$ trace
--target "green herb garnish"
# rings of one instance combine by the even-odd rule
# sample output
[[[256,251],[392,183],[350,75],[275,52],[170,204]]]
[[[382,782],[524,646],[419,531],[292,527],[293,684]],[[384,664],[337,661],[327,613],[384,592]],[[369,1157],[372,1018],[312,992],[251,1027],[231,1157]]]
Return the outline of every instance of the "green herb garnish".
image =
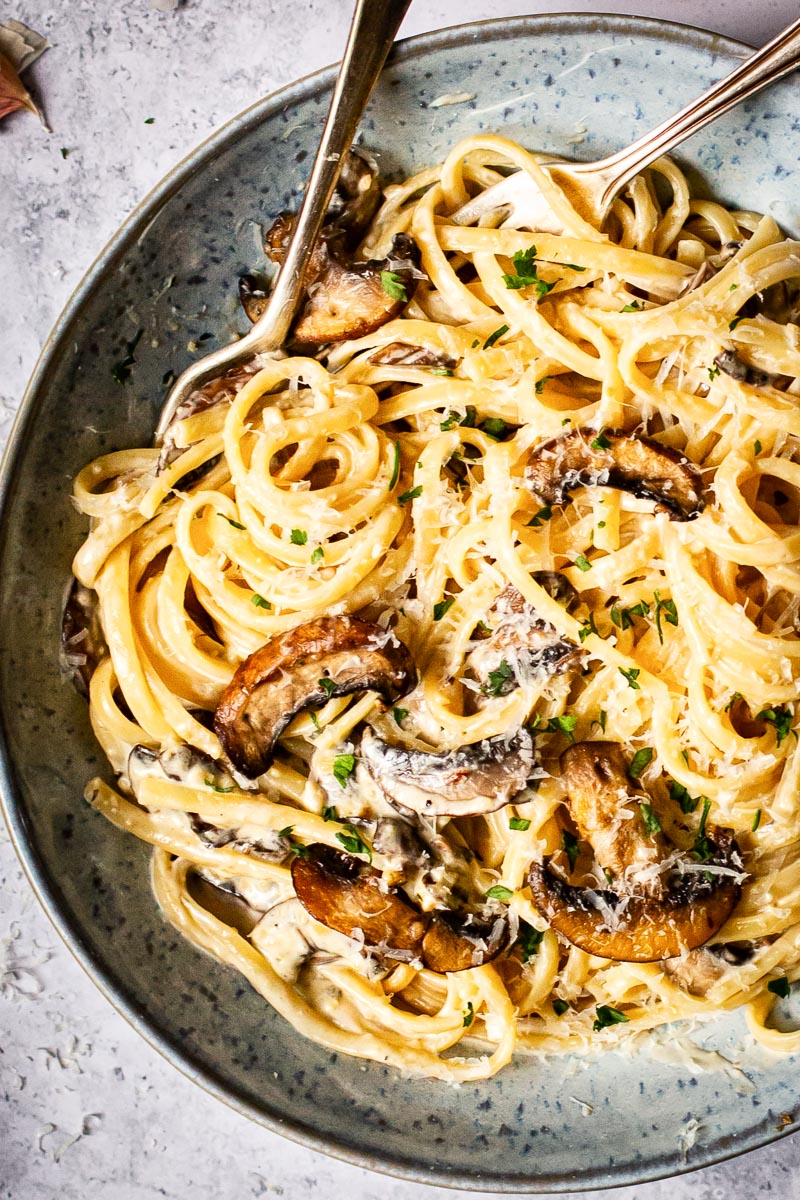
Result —
[[[225,787],[218,784],[211,778],[204,778],[204,784],[209,788],[215,792],[223,794],[227,794],[237,790],[236,785],[233,785],[229,787]]]
[[[566,830],[562,830],[562,847],[568,857],[570,865],[570,869],[573,870],[579,854],[578,840],[573,834]]]
[[[408,710],[401,707],[395,707],[393,710],[393,716],[396,723],[400,725],[408,715]]]
[[[311,552],[310,559],[311,564],[316,564],[323,560],[324,556],[324,551],[322,546],[318,546]]]
[[[636,680],[641,672],[640,668],[630,668],[628,669],[619,667],[619,670],[628,683],[628,686],[634,690],[641,690],[640,685]]]
[[[577,568],[583,572],[586,572],[592,569],[592,564],[585,555],[581,554],[575,559],[574,564]]]
[[[577,716],[566,714],[565,715],[549,718],[546,726],[544,732],[561,733],[567,737],[571,744],[575,743],[574,732],[577,726]]]
[[[599,451],[608,449],[611,447],[611,443],[602,430],[598,434],[596,438],[594,438],[590,444],[592,448]]]
[[[302,546],[306,544],[308,535],[306,531],[298,529],[292,529],[290,535],[290,540],[292,544]]]
[[[752,822],[751,827],[751,831],[753,832],[757,831],[761,822],[762,816],[762,808],[757,809]]]
[[[481,424],[480,429],[489,437],[496,441],[500,441],[506,436],[509,427],[502,418],[488,418]]]
[[[390,298],[404,302],[408,300],[407,290],[402,278],[399,273],[392,271],[384,270],[380,272],[381,284],[385,292]]]
[[[530,819],[515,817],[511,817],[509,820],[509,829],[515,831],[527,831],[529,828],[531,823]]]
[[[780,998],[786,999],[790,994],[790,985],[787,978],[781,977],[770,981],[767,985],[767,990]]]
[[[324,822],[339,821],[340,819],[337,808],[334,806],[324,806],[321,813]]]
[[[527,522],[527,526],[536,528],[540,527],[544,522],[549,521],[552,517],[552,509],[550,505],[545,505]]]
[[[503,885],[495,885],[486,892],[486,899],[495,899],[507,903],[511,900],[514,894],[513,890]]]
[[[402,506],[419,497],[422,494],[423,488],[422,484],[417,486],[404,493],[398,497],[398,503]]]
[[[509,326],[505,324],[494,331],[486,340],[483,345],[483,349],[488,349],[494,346],[497,341],[509,331]]]
[[[489,672],[488,683],[484,685],[483,690],[488,694],[492,696],[497,696],[501,695],[505,685],[514,675],[512,668],[507,662],[501,661],[496,669]]]
[[[654,615],[660,643],[663,644],[662,619],[672,626],[677,627],[679,622],[678,613],[675,603],[672,599],[662,600],[659,589],[654,591],[655,605],[655,611]]]
[[[473,1022],[475,1013],[474,1012],[474,1007],[471,1001],[467,1001],[467,1009],[464,1013],[462,1023],[463,1027],[468,1028]]]
[[[651,747],[644,747],[636,751],[631,762],[628,772],[629,776],[633,779],[639,779],[642,774],[653,758],[654,752]]]
[[[624,306],[620,311],[622,313],[637,312],[642,310],[643,306],[639,301],[636,300]]]
[[[433,614],[434,621],[437,622],[441,620],[455,601],[455,597],[450,596],[444,599],[434,605]]]
[[[552,1007],[556,1016],[561,1017],[567,1012],[570,1006],[566,1001],[560,998],[557,998],[552,1001]]]
[[[361,854],[366,856],[371,863],[372,861],[372,850],[363,840],[357,830],[350,825],[346,825],[343,831],[336,834],[336,839],[350,854]],[[344,757],[353,757],[351,756],[341,756]]]
[[[777,740],[778,748],[784,739],[793,731],[791,727],[794,715],[784,708],[767,708],[762,710],[757,714],[756,719],[761,719],[772,725],[776,732]]]
[[[654,835],[662,832],[662,827],[659,819],[653,807],[648,803],[640,803],[640,811],[647,834]]]
[[[516,944],[520,949],[520,955],[523,965],[535,957],[540,947],[544,934],[523,920],[521,920]]]
[[[593,1031],[599,1031],[615,1024],[627,1023],[630,1019],[625,1014],[610,1006],[606,1005],[598,1005],[596,1011],[596,1017],[593,1023]]]
[[[399,441],[395,440],[393,444],[394,450],[394,459],[392,472],[389,484],[389,492],[393,491],[399,479],[401,462],[400,455],[400,448]]]
[[[326,695],[329,700],[332,697],[336,689],[337,685],[333,679],[326,677],[320,677],[317,682]]]
[[[259,594],[255,593],[251,598],[251,602],[255,607],[270,610],[272,609],[272,604]]]

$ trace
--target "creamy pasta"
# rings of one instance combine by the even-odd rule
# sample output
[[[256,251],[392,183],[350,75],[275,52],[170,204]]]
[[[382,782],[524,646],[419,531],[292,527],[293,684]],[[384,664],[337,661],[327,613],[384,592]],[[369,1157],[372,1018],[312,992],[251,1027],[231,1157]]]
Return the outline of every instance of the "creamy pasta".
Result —
[[[750,1030],[769,1049],[798,1050],[800,1036],[770,1026],[772,1004],[800,974],[800,759],[794,727],[800,665],[800,349],[794,301],[800,254],[771,219],[692,197],[681,170],[665,159],[632,182],[600,231],[585,221],[529,152],[499,137],[479,136],[456,145],[443,164],[388,188],[354,258],[379,260],[381,285],[401,311],[365,334],[253,363],[178,416],[164,448],[124,450],[102,456],[78,475],[73,496],[92,527],[73,564],[79,585],[94,591],[107,647],[90,680],[91,724],[120,785],[92,779],[85,797],[108,820],[153,846],[152,883],[163,913],[192,943],[239,971],[296,1029],[327,1047],[447,1081],[487,1078],[519,1051],[568,1053],[678,1020],[745,1006]],[[562,233],[511,228],[489,202],[473,224],[459,223],[459,209],[516,168],[545,191]],[[410,239],[420,256],[392,261],[398,234]],[[385,903],[358,924],[352,909],[378,895]],[[251,737],[254,761],[241,754],[238,737]],[[617,958],[621,933],[635,949]],[[602,765],[612,793],[598,794]]]

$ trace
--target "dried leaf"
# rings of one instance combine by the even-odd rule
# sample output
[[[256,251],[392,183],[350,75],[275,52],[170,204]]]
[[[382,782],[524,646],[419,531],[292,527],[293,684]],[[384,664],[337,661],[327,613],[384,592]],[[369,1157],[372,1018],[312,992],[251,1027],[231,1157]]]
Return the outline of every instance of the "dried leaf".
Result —
[[[19,73],[31,65],[48,47],[48,40],[16,20],[0,26],[0,119],[22,108],[26,108],[38,116],[43,126],[47,129],[43,114],[20,79]]]
[[[18,21],[12,20],[0,25],[0,53],[8,59],[19,74],[27,68],[50,46],[47,39]]]

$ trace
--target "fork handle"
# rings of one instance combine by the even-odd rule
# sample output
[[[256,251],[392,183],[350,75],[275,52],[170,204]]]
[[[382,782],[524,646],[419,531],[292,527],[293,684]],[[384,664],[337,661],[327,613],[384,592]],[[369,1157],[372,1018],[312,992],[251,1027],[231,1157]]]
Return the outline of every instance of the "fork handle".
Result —
[[[605,176],[608,182],[600,198],[600,209],[605,211],[613,198],[634,175],[726,111],[800,66],[800,19],[798,19],[721,80],[682,109],[626,148],[597,163],[571,165],[571,172],[577,175],[591,172]]]
[[[337,78],[328,115],[297,220],[274,288],[265,311],[249,332],[237,342],[214,351],[185,370],[173,386],[162,411],[156,431],[156,444],[160,444],[166,430],[177,409],[195,389],[227,370],[252,358],[255,354],[279,348],[286,340],[293,320],[304,297],[303,281],[347,152],[411,0],[357,0],[344,54]]]

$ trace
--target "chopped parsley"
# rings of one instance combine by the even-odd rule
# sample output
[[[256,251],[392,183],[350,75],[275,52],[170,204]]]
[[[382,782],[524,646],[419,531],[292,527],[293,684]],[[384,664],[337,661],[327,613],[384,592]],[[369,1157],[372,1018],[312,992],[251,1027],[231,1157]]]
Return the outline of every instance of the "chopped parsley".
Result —
[[[527,831],[530,827],[531,823],[530,819],[515,817],[511,817],[509,820],[509,829],[515,831]]]
[[[322,546],[317,546],[312,552],[310,558],[311,564],[316,564],[323,560],[324,556],[324,551]]]
[[[604,710],[600,710],[598,721],[593,723],[593,724],[597,723],[603,733],[606,731],[607,719],[607,712]]]
[[[708,369],[708,373],[709,381],[712,382],[720,375],[721,371],[720,366],[715,365]]]
[[[704,862],[708,861],[711,856],[711,845],[706,834],[706,830],[707,820],[711,805],[710,800],[706,797],[702,797],[702,812],[696,838],[692,848],[692,852],[699,861]]]
[[[762,710],[757,714],[756,719],[761,719],[772,725],[775,730],[777,738],[777,746],[779,747],[784,739],[793,731],[791,727],[794,715],[784,708],[767,708]]]
[[[470,405],[466,407],[463,417],[456,411],[450,410],[446,418],[440,425],[441,431],[448,431],[457,426],[468,428],[475,428],[477,417],[477,411],[474,406]]]
[[[290,539],[291,543],[295,545],[302,546],[306,544],[308,536],[306,531],[298,529],[291,529]]]
[[[345,788],[350,777],[355,767],[355,756],[351,754],[336,755],[333,765],[333,775],[339,783],[342,788]]]
[[[218,784],[211,778],[204,778],[204,784],[213,791],[218,793],[227,794],[237,790],[235,784],[229,787],[225,787]]]
[[[511,900],[514,894],[513,890],[503,885],[495,885],[486,892],[486,899],[495,899],[507,903]]]
[[[654,615],[660,643],[663,644],[662,619],[674,627],[677,627],[679,623],[678,612],[675,603],[672,599],[664,600],[661,597],[660,592],[657,588],[654,592],[655,604],[655,611]]]
[[[346,825],[343,831],[339,832],[335,835],[337,840],[350,854],[361,854],[366,856],[371,863],[372,861],[372,850],[363,840],[357,830],[350,825]]]
[[[646,831],[650,835],[654,835],[662,832],[662,827],[659,819],[653,807],[648,803],[640,803],[640,810]]]
[[[535,395],[542,395],[546,384],[551,377],[549,376],[544,376],[535,383]]]
[[[571,263],[564,263],[559,265],[561,265],[571,270],[579,272],[585,272],[587,269],[587,267]]]
[[[255,593],[251,598],[251,602],[255,607],[270,610],[272,609],[272,604],[259,594]]]
[[[62,159],[66,159],[70,150],[66,147],[60,147],[60,151]]]
[[[437,368],[432,368],[430,372],[432,375],[448,377],[453,377],[454,372],[451,368],[445,367],[439,367]]]
[[[404,493],[398,497],[398,503],[403,506],[417,498],[422,494],[423,488],[422,484],[417,486]]]
[[[496,441],[501,441],[507,434],[509,427],[507,423],[501,418],[489,417],[481,424],[480,429],[489,437]]]
[[[570,865],[570,869],[573,870],[578,857],[579,851],[578,840],[573,834],[566,830],[562,830],[562,847],[568,858]]]
[[[780,998],[786,999],[790,994],[790,985],[787,978],[781,977],[770,981],[767,985],[767,990]]]
[[[724,710],[726,713],[730,711],[737,700],[744,700],[743,694],[737,691],[733,693],[729,701],[725,706]]]
[[[400,725],[408,715],[408,710],[401,707],[395,707],[393,710],[393,716],[396,723]]]
[[[760,808],[756,810],[751,826],[751,831],[756,832],[760,825],[762,817],[762,809]]]
[[[480,344],[480,340],[476,338],[472,341],[471,345],[471,349],[473,349],[477,348]]]
[[[642,774],[652,760],[655,751],[650,747],[644,747],[636,751],[631,762],[628,772],[629,776],[633,779],[639,779]]]
[[[144,122],[147,125],[151,125],[155,122],[155,118],[151,116],[151,117],[146,118]]]
[[[324,822],[336,821],[340,820],[337,808],[334,806],[323,806],[321,814]]]
[[[628,669],[620,667],[619,670],[628,683],[628,686],[634,690],[641,690],[640,685],[636,680],[641,672],[639,668],[628,668]]]
[[[488,349],[494,346],[497,341],[509,331],[509,326],[504,324],[490,334],[483,344],[483,349]]]
[[[445,615],[455,601],[455,597],[450,596],[444,599],[434,605],[433,614],[433,618],[435,622],[440,621]]]
[[[640,601],[636,604],[629,607],[621,608],[617,605],[613,605],[610,611],[610,615],[612,622],[615,626],[623,631],[634,626],[634,617],[639,617],[644,618],[648,616],[650,611],[650,605],[644,601]]]
[[[470,1001],[467,1002],[467,1008],[463,1015],[462,1025],[466,1028],[472,1025],[475,1016],[473,1003]]]
[[[592,563],[587,559],[585,555],[581,554],[575,559],[574,564],[577,568],[583,572],[586,572],[592,569]]]
[[[577,726],[577,716],[567,714],[549,719],[544,732],[557,733],[562,733],[567,737],[571,744],[575,743],[574,732]]]
[[[488,681],[483,688],[484,692],[492,696],[498,696],[502,694],[504,686],[509,680],[513,678],[514,673],[510,665],[503,660],[495,670],[489,672]]]
[[[643,310],[643,305],[639,301],[635,300],[634,301],[624,306],[620,311],[622,313],[635,312]]]
[[[566,1001],[560,998],[557,998],[552,1001],[552,1007],[556,1016],[561,1017],[567,1012],[570,1006]]]
[[[129,380],[131,373],[131,367],[136,363],[135,351],[144,331],[141,327],[137,332],[132,340],[126,343],[126,353],[123,358],[112,366],[111,371],[112,378],[119,384],[123,385]]]
[[[597,451],[610,449],[611,444],[602,429],[590,444],[592,449],[599,450]]]
[[[756,440],[754,443],[754,452],[756,456],[760,455],[762,451],[762,444],[760,440]]]
[[[550,505],[543,505],[537,512],[527,523],[528,527],[539,528],[544,522],[549,521],[552,517],[552,509]]]
[[[544,934],[523,920],[521,920],[516,944],[520,947],[521,962],[525,964],[535,957],[540,947]]]
[[[581,621],[581,627],[578,632],[579,640],[581,644],[592,634],[602,637],[596,625],[595,620],[594,613],[590,613],[589,617]]]
[[[217,514],[220,516],[230,525],[234,528],[241,531],[245,530],[245,525],[228,517],[223,514]]]
[[[391,299],[406,302],[408,298],[407,290],[402,278],[399,273],[392,271],[384,270],[380,272],[381,284],[385,292]]]
[[[669,786],[669,793],[671,798],[679,803],[681,810],[684,814],[689,814],[694,812],[700,802],[701,797],[692,797],[685,786],[672,779]]]
[[[596,1032],[615,1024],[627,1023],[630,1018],[620,1011],[608,1005],[598,1005],[596,1011],[596,1017],[593,1023],[593,1030]]]
[[[332,679],[327,677],[322,677],[318,679],[318,684],[329,700],[333,695],[337,686],[336,682]]]
[[[309,717],[315,729],[318,733],[321,732],[321,726],[316,712],[310,709],[309,713]]]
[[[400,448],[399,441],[395,440],[393,444],[394,450],[394,459],[392,472],[389,484],[389,492],[393,491],[398,481],[400,473]]]
[[[739,323],[745,319],[744,315],[739,315],[734,318],[729,324],[729,328],[731,331],[735,330]]]
[[[284,828],[278,832],[278,836],[282,838],[287,838],[291,836],[295,827],[291,825]]]
[[[515,290],[531,286],[535,286],[538,296],[542,297],[548,294],[555,286],[557,280],[552,283],[548,283],[539,277],[536,262],[537,249],[535,245],[531,245],[527,250],[515,252],[512,259],[515,274],[504,274],[503,279],[507,288]]]

